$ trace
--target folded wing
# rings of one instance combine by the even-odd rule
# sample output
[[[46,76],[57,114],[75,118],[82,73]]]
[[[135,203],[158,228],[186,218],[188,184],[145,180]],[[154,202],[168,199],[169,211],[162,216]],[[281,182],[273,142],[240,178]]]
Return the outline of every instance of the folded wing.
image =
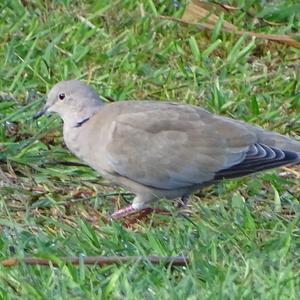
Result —
[[[113,123],[110,133],[110,138],[107,145],[106,158],[108,163],[115,172],[136,182],[149,186],[161,189],[176,189],[193,185],[199,185],[217,178],[232,177],[231,173],[217,173],[223,170],[227,170],[236,165],[240,165],[248,156],[257,151],[253,148],[257,140],[256,135],[241,124],[228,119],[215,116],[204,110],[192,107],[172,104],[162,104],[158,106],[144,105],[145,111],[120,113]],[[233,172],[244,174],[238,169],[234,169]]]

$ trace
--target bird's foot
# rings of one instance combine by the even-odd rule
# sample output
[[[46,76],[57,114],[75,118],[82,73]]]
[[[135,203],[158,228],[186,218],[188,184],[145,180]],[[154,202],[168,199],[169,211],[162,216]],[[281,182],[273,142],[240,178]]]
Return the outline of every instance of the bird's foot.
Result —
[[[177,208],[180,209],[187,209],[189,197],[187,196],[183,196],[177,203]]]
[[[111,216],[112,219],[114,220],[118,220],[123,218],[127,216],[135,213],[136,211],[136,210],[132,205],[128,205],[130,206],[125,207],[114,212]]]
[[[116,220],[125,219],[125,223],[126,227],[127,227],[145,219],[148,215],[154,212],[155,213],[162,215],[172,215],[169,211],[156,208],[152,208],[148,207],[141,210],[137,210],[132,207],[132,205],[130,205],[117,211],[111,215],[111,219]],[[131,217],[134,213],[135,215]]]
[[[157,208],[145,208],[139,211],[131,217],[125,218],[124,222],[124,226],[128,228],[129,228],[140,222],[144,222],[147,220],[149,220],[148,216],[154,213],[159,215],[170,216],[172,215],[170,211],[165,210]]]

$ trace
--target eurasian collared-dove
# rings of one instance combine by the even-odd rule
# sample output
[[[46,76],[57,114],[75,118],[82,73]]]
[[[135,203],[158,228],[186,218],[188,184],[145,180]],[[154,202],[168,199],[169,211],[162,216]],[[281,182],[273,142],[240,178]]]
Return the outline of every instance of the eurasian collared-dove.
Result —
[[[235,178],[256,172],[289,164],[295,164],[300,162],[300,142],[273,132],[269,132],[257,127],[238,121],[215,115],[201,108],[189,105],[148,101],[128,101],[105,104],[90,87],[79,81],[71,80],[59,82],[49,92],[46,104],[41,112],[37,113],[36,118],[47,112],[54,112],[59,114],[64,121],[63,132],[65,143],[72,152],[104,177],[132,192],[136,195],[131,205],[114,213],[112,218],[119,218],[150,206],[155,201],[160,198],[173,199],[181,197],[185,201],[191,193],[195,191],[225,178]]]

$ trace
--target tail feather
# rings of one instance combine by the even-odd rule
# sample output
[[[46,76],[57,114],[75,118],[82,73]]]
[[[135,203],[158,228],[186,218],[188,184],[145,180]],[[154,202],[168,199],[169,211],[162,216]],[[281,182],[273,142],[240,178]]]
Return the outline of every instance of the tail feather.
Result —
[[[286,136],[280,134],[275,132],[268,131],[262,128],[240,121],[236,121],[244,126],[249,130],[255,133],[258,139],[257,143],[262,144],[284,150],[295,152],[299,154],[300,156],[300,140],[299,140]]]
[[[262,144],[253,144],[249,149],[244,160],[240,163],[229,168],[221,170],[215,174],[214,180],[219,180],[227,178],[234,178],[247,175],[253,173],[286,165],[300,163],[300,154],[295,152],[291,151],[284,150]]]
[[[300,141],[280,134],[279,133],[267,131],[261,128],[246,124],[248,128],[251,127],[251,129],[255,131],[257,135],[258,139],[258,143],[284,150],[295,152],[299,154],[300,154]]]

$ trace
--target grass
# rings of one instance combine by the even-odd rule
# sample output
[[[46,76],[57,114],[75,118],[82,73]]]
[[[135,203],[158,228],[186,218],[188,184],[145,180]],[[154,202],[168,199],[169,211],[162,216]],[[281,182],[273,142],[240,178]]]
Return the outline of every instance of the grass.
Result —
[[[175,101],[202,106],[216,113],[244,120],[295,137],[300,136],[300,91],[299,50],[273,43],[222,33],[216,28],[213,33],[157,18],[159,14],[180,16],[184,7],[176,8],[173,1],[82,1],[12,1],[1,1],[0,36],[0,168],[0,258],[33,256],[57,259],[61,256],[100,255],[189,255],[192,264],[185,268],[180,267],[172,269],[148,263],[101,267],[72,266],[61,263],[60,268],[19,265],[13,268],[0,267],[0,299],[9,299],[191,299],[300,299],[300,233],[299,229],[300,207],[300,184],[294,173],[281,169],[238,180],[224,182],[199,193],[191,199],[191,218],[179,218],[170,203],[162,200],[162,206],[174,212],[172,217],[153,215],[150,220],[126,230],[120,223],[106,224],[103,218],[119,206],[124,206],[132,197],[122,190],[113,188],[90,168],[62,165],[62,161],[78,161],[68,151],[64,145],[61,133],[61,121],[57,118],[43,118],[36,123],[31,119],[44,100],[44,96],[53,84],[63,79],[77,78],[88,82],[104,97],[122,101],[128,99],[154,99],[158,101]],[[270,33],[295,33],[300,26],[298,1],[281,0],[269,5],[257,0],[226,2],[242,8],[224,18],[242,29]],[[264,18],[253,18],[253,14]]]

